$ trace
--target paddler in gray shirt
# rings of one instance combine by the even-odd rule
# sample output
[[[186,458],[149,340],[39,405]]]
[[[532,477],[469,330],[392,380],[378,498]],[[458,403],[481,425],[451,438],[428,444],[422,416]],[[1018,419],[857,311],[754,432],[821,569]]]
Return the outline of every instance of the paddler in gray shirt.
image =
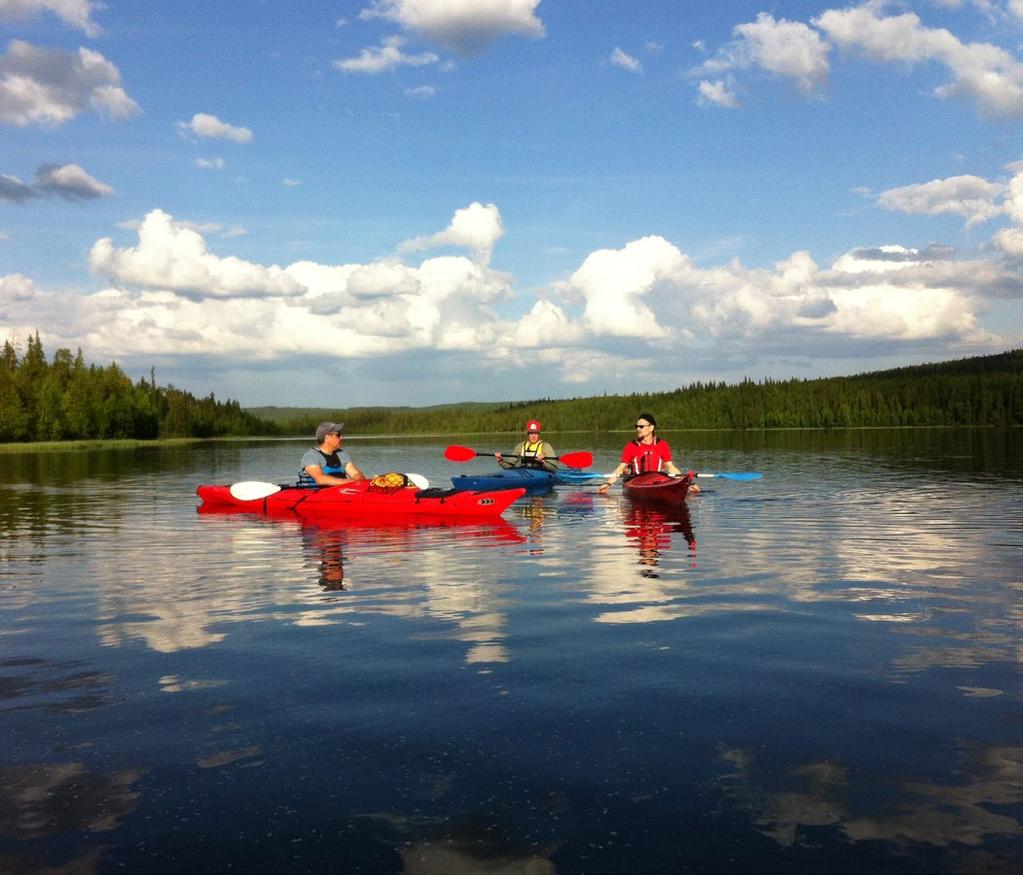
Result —
[[[342,447],[344,423],[323,422],[316,429],[317,446],[307,451],[302,458],[298,484],[305,486],[319,485],[323,486],[343,484],[351,480],[363,480],[365,476]]]

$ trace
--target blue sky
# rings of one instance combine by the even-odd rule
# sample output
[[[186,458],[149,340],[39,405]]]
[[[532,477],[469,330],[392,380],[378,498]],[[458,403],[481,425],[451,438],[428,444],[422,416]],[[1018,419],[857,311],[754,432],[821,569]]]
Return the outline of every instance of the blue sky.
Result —
[[[930,0],[849,4],[584,0],[357,0],[340,2],[0,0],[0,335],[20,345],[37,330],[47,351],[81,348],[90,362],[116,361],[135,378],[155,368],[159,382],[252,405],[408,405],[672,389],[696,381],[828,376],[1001,351],[1023,346],[1023,0]]]

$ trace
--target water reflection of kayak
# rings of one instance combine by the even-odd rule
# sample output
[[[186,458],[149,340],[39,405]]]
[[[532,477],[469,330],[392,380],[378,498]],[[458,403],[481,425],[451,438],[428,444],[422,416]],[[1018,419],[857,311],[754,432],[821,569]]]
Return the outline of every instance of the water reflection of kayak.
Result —
[[[503,518],[494,514],[477,516],[469,515],[406,514],[384,515],[339,514],[330,510],[308,511],[301,515],[288,508],[269,509],[265,511],[234,505],[204,503],[197,507],[197,513],[206,516],[249,516],[254,513],[282,524],[298,526],[304,531],[342,536],[357,533],[359,542],[384,540],[420,529],[443,528],[451,530],[454,537],[520,543],[526,539],[517,528]]]
[[[542,492],[550,489],[555,483],[555,474],[544,469],[534,468],[513,468],[490,473],[477,475],[461,475],[452,477],[452,484],[457,489],[481,490],[485,491],[523,489],[533,492]]]
[[[206,509],[233,508],[255,513],[288,511],[303,517],[335,514],[384,515],[430,515],[438,517],[463,516],[483,517],[499,515],[526,492],[523,488],[491,491],[458,490],[375,487],[370,480],[360,480],[342,485],[319,488],[284,487],[264,497],[249,499],[234,497],[230,485],[200,485],[196,490]]]
[[[689,489],[691,481],[691,476],[673,477],[661,472],[647,472],[632,477],[623,483],[623,491],[626,496],[633,499],[647,501],[655,501],[660,503],[677,504],[683,501]]]

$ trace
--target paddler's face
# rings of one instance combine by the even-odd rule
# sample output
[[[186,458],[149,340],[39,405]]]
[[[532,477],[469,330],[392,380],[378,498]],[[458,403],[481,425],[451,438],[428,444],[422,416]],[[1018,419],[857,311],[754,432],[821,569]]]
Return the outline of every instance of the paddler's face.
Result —
[[[640,439],[647,440],[653,436],[653,429],[652,425],[644,420],[639,420],[636,424],[636,431],[637,435]]]

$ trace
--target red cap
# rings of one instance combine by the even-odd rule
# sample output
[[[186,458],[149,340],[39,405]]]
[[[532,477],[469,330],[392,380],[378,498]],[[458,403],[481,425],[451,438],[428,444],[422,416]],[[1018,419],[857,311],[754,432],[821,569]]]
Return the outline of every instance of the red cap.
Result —
[[[529,420],[526,424],[526,431],[529,432],[533,431],[540,432],[541,430],[541,424],[538,420],[532,419],[534,420]]]

